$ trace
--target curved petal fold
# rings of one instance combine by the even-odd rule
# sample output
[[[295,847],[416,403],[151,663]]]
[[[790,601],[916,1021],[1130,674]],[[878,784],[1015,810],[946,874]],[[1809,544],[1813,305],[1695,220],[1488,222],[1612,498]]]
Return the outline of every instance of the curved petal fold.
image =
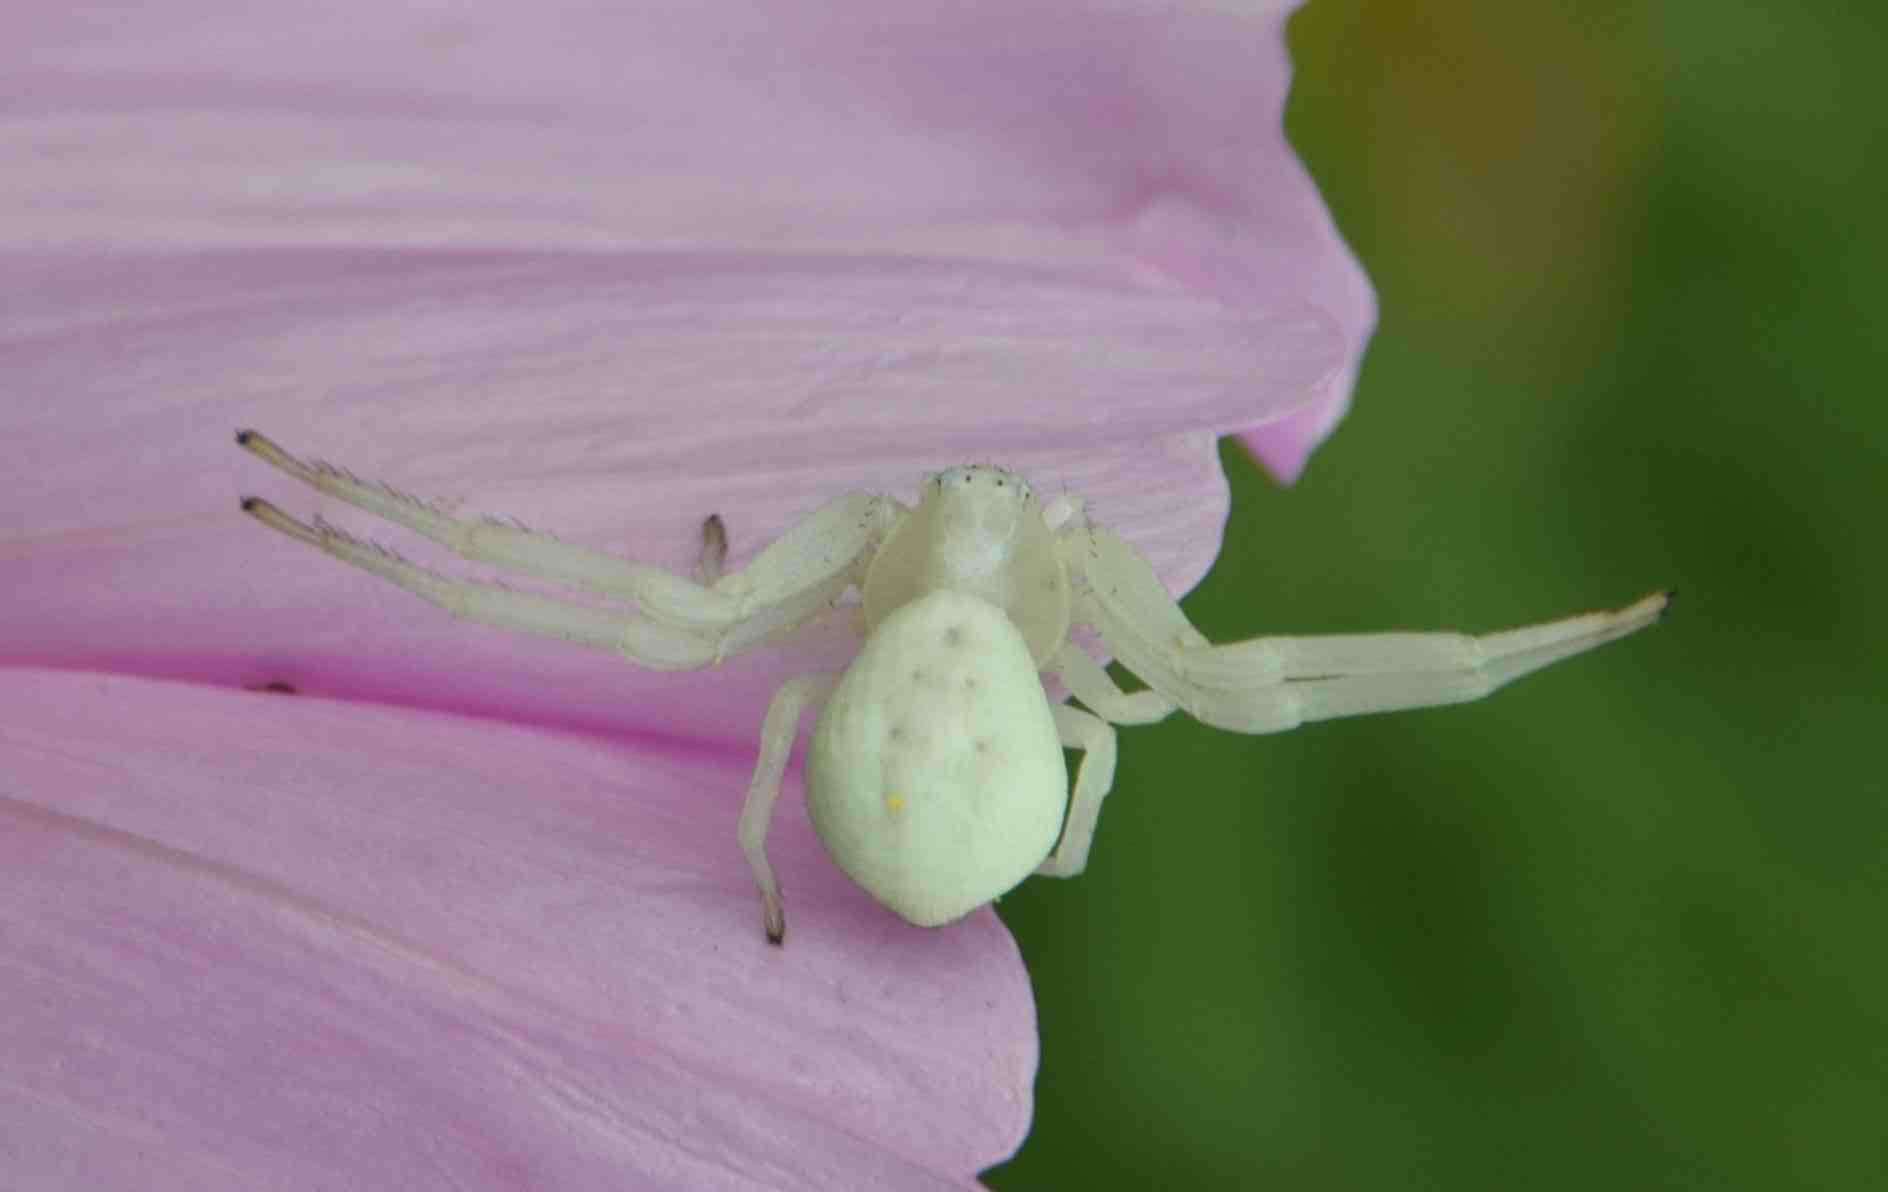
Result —
[[[791,946],[769,947],[733,829],[746,770],[738,763],[411,711],[98,675],[0,670],[0,1056],[0,1143],[12,1177],[34,1187],[953,1187],[1012,1151],[1026,1130],[1036,1055],[1031,993],[1013,943],[988,909],[946,931],[915,933],[846,882],[822,857],[796,799],[783,805],[770,850],[789,896]]]

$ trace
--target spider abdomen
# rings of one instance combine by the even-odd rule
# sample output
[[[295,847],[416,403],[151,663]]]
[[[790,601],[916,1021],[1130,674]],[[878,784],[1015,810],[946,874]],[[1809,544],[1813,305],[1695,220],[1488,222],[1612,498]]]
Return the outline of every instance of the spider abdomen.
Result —
[[[1018,884],[1044,860],[1062,830],[1069,786],[1058,733],[1028,646],[1005,612],[980,597],[940,589],[910,601],[874,629],[819,717],[808,756],[807,804],[817,831],[839,867],[881,902],[914,924],[932,927],[961,917]]]

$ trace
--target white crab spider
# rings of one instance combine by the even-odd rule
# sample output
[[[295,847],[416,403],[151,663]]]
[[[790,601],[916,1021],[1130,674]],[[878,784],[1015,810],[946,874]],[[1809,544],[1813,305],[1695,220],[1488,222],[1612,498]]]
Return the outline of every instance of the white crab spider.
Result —
[[[720,574],[727,543],[718,517],[708,519],[699,584],[496,521],[455,519],[437,507],[325,465],[304,463],[254,431],[238,432],[239,445],[312,487],[427,536],[467,558],[579,587],[634,608],[610,611],[434,573],[324,523],[305,524],[252,496],[241,507],[267,525],[401,586],[463,618],[607,648],[655,669],[699,668],[799,629],[856,587],[862,648],[843,674],[794,677],[780,687],[767,712],[737,836],[761,890],[767,938],[783,941],[782,899],[763,846],[782,777],[803,713],[824,701],[807,756],[807,806],[818,833],[837,865],[885,906],[919,926],[943,925],[1000,896],[1033,872],[1071,877],[1084,869],[1101,803],[1113,783],[1116,724],[1153,723],[1179,708],[1209,725],[1245,733],[1283,731],[1304,721],[1473,700],[1524,674],[1632,632],[1656,620],[1668,597],[1657,592],[1624,609],[1475,637],[1446,633],[1265,637],[1215,647],[1193,627],[1140,554],[1063,498],[1045,508],[1022,478],[992,467],[959,467],[929,477],[914,508],[879,494],[845,495],[801,521],[739,572]],[[1126,694],[1069,635],[1071,624],[1087,625],[1149,689]],[[1088,711],[1049,701],[1040,674],[1055,674]],[[1071,797],[1062,748],[1083,750]]]

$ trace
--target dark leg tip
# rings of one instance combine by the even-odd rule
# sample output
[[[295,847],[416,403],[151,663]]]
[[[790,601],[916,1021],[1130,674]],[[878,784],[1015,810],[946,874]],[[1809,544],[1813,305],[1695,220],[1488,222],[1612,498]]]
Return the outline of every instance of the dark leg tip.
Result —
[[[246,496],[241,499],[240,504],[241,508],[244,512],[251,513],[255,512],[260,503],[260,499],[253,496]]]
[[[240,446],[247,446],[256,432],[246,429],[242,429],[235,432],[235,441]]]
[[[696,565],[696,578],[705,585],[713,585],[723,576],[728,550],[728,541],[725,525],[718,514],[710,514],[704,521],[702,529],[702,552]]]

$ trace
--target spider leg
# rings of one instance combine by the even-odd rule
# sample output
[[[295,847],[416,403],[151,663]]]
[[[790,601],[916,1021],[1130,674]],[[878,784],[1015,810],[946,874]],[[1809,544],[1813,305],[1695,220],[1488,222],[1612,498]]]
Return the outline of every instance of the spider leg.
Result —
[[[1076,643],[1067,640],[1045,667],[1045,671],[1059,676],[1072,695],[1098,716],[1112,724],[1131,725],[1153,723],[1163,719],[1177,709],[1174,701],[1151,689],[1133,693],[1123,692],[1101,665]]]
[[[661,570],[562,542],[550,536],[488,519],[460,519],[429,503],[384,486],[370,484],[338,468],[300,460],[257,431],[244,430],[235,436],[239,446],[315,489],[426,536],[466,558],[585,589],[611,599],[633,602],[644,617],[681,629],[722,634],[722,653],[731,653],[811,612],[843,591],[859,558],[896,516],[896,503],[864,493],[845,496],[820,509],[761,552],[743,571],[719,577],[712,585],[699,584]],[[704,562],[720,570],[711,527],[704,527]]]
[[[1078,616],[1094,624],[1117,657],[1151,686],[1203,722],[1232,731],[1252,733],[1284,731],[1307,721],[1475,700],[1525,674],[1631,633],[1655,621],[1668,603],[1667,593],[1654,593],[1625,608],[1479,636],[1450,633],[1402,633],[1260,638],[1219,646],[1208,645],[1160,585],[1147,562],[1113,534],[1094,529],[1084,565],[1087,583]]]
[[[1057,846],[1035,872],[1044,876],[1071,877],[1080,874],[1085,867],[1102,802],[1112,787],[1116,761],[1116,739],[1113,727],[1095,715],[1061,705],[1050,707],[1064,748],[1082,749],[1064,830]]]
[[[705,519],[702,530],[703,546],[696,567],[696,578],[701,585],[712,587],[723,577],[728,551],[728,540],[725,524],[717,512]]]
[[[1315,720],[1471,701],[1482,698],[1515,679],[1631,633],[1656,621],[1668,602],[1667,594],[1657,592],[1621,610],[1583,614],[1553,622],[1478,636],[1449,633],[1398,633],[1264,638],[1189,653],[1181,659],[1182,672],[1205,693],[1203,721],[1248,732],[1277,731]]]
[[[710,665],[717,657],[717,642],[713,636],[656,622],[623,611],[600,609],[519,591],[496,584],[454,579],[414,564],[384,547],[355,538],[324,522],[302,523],[261,498],[249,497],[242,501],[242,509],[269,527],[315,547],[336,558],[388,580],[465,620],[558,638],[619,653],[640,664],[657,670],[684,670]]]
[[[763,901],[763,923],[768,940],[777,946],[783,943],[785,925],[781,892],[765,853],[765,842],[783,776],[805,710],[827,697],[839,681],[832,675],[811,675],[788,680],[776,691],[763,721],[758,758],[739,820],[738,839],[759,887]]]

